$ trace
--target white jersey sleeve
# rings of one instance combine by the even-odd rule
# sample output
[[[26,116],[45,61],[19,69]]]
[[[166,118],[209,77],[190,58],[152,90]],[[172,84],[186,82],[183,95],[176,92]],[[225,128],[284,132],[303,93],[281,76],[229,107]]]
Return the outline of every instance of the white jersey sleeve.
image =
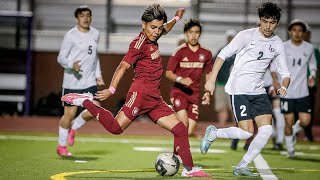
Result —
[[[69,58],[69,54],[73,46],[72,43],[72,38],[69,32],[64,35],[63,41],[59,52],[58,59],[57,57],[58,62],[62,67],[67,68],[72,68],[73,66],[73,60]]]
[[[288,69],[286,57],[286,52],[284,47],[283,44],[278,44],[277,50],[278,48],[278,54],[275,59],[275,63],[274,64],[277,69],[277,70],[280,75],[281,80],[282,80],[286,77],[289,77],[290,79],[290,73]]]
[[[310,75],[314,76],[315,77],[316,77],[317,67],[315,55],[313,50],[309,58],[309,67]]]
[[[102,77],[101,70],[100,60],[98,56],[99,56],[98,53],[98,48],[96,49],[97,53],[96,51],[97,57],[97,61],[96,66],[95,77],[97,78]],[[100,38],[100,33],[98,36],[98,42]]]
[[[233,38],[231,42],[220,51],[217,57],[218,57],[224,60],[227,58],[228,58],[235,54],[239,53],[248,43],[249,39],[251,35],[250,33],[246,33],[245,31],[241,31]]]

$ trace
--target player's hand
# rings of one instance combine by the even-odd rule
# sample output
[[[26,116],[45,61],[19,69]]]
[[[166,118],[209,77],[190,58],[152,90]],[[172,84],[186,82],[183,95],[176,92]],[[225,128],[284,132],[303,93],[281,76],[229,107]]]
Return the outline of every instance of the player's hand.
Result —
[[[210,105],[210,94],[211,93],[208,92],[204,93],[204,94],[202,98],[202,105]]]
[[[315,78],[312,76],[310,76],[308,80],[308,85],[309,87],[313,87],[315,84]]]
[[[105,85],[104,81],[102,77],[100,77],[96,79],[97,86],[98,85],[100,86]]]
[[[208,80],[205,85],[205,91],[210,93],[210,95],[213,95],[213,93],[215,89],[215,83],[211,82],[213,81]]]
[[[73,70],[77,72],[79,72],[81,67],[80,62],[81,61],[75,61],[73,64]]]
[[[180,81],[180,83],[186,86],[190,86],[193,82],[189,77],[185,78],[182,78]]]
[[[287,92],[287,89],[284,87],[280,87],[282,88],[277,89],[277,94],[281,95],[282,97],[286,96]]]
[[[177,10],[175,14],[175,16],[179,16],[180,18],[181,19],[186,11],[184,8],[181,8]]]
[[[112,93],[107,89],[105,89],[101,91],[97,91],[97,92],[94,97],[96,99],[100,101],[102,101],[106,99],[112,95]]]

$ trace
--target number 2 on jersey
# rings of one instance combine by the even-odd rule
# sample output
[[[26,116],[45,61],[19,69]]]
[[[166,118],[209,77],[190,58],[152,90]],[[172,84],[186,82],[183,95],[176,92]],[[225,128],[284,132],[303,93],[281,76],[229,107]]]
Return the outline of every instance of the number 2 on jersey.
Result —
[[[240,114],[243,118],[243,116],[247,116],[246,110],[246,106],[244,105],[240,105],[241,114],[240,112]]]
[[[261,51],[260,50],[258,58],[257,59],[257,60],[261,60],[261,59],[263,56],[263,52]]]

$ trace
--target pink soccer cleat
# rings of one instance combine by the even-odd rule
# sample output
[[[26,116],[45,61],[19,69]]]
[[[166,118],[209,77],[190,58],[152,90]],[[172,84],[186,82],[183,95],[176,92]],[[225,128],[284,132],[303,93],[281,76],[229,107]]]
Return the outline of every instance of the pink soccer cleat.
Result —
[[[82,106],[82,104],[85,100],[89,100],[92,101],[93,99],[93,95],[90,93],[85,93],[81,94],[77,93],[71,93],[67,94],[61,97],[61,101],[66,102],[66,103],[78,106]]]
[[[72,156],[72,155],[68,150],[66,146],[60,146],[60,144],[57,148],[57,154],[60,156]]]
[[[191,171],[188,171],[185,167],[181,173],[181,176],[186,177],[212,177],[212,176],[208,174],[201,170],[201,167],[193,167]]]
[[[68,135],[67,141],[70,146],[73,146],[74,143],[75,131],[74,129],[70,128]]]

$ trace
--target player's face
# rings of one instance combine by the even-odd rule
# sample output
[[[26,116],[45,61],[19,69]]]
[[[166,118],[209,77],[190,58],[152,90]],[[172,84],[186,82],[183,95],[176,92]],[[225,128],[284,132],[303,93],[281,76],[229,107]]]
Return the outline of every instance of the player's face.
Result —
[[[147,37],[150,41],[156,41],[160,36],[161,35],[164,28],[163,26],[164,22],[163,20],[160,21],[156,19],[150,22],[144,22],[143,20],[142,27],[144,32]]]
[[[89,27],[91,23],[92,17],[89,11],[85,11],[81,12],[79,15],[78,13],[77,19],[77,23],[79,27],[86,30],[90,28]]]
[[[275,30],[279,24],[280,23],[276,20],[272,18],[266,18],[262,17],[261,19],[260,17],[260,31],[264,37],[268,37],[267,38],[272,36],[273,35]]]
[[[289,30],[289,34],[292,40],[293,41],[297,43],[300,43],[303,39],[304,31],[303,33],[303,28],[299,25],[293,25],[290,31]]]
[[[198,26],[193,26],[191,29],[187,30],[185,34],[186,34],[187,40],[190,45],[195,46],[198,44],[199,38],[201,34],[200,29],[200,27]]]

